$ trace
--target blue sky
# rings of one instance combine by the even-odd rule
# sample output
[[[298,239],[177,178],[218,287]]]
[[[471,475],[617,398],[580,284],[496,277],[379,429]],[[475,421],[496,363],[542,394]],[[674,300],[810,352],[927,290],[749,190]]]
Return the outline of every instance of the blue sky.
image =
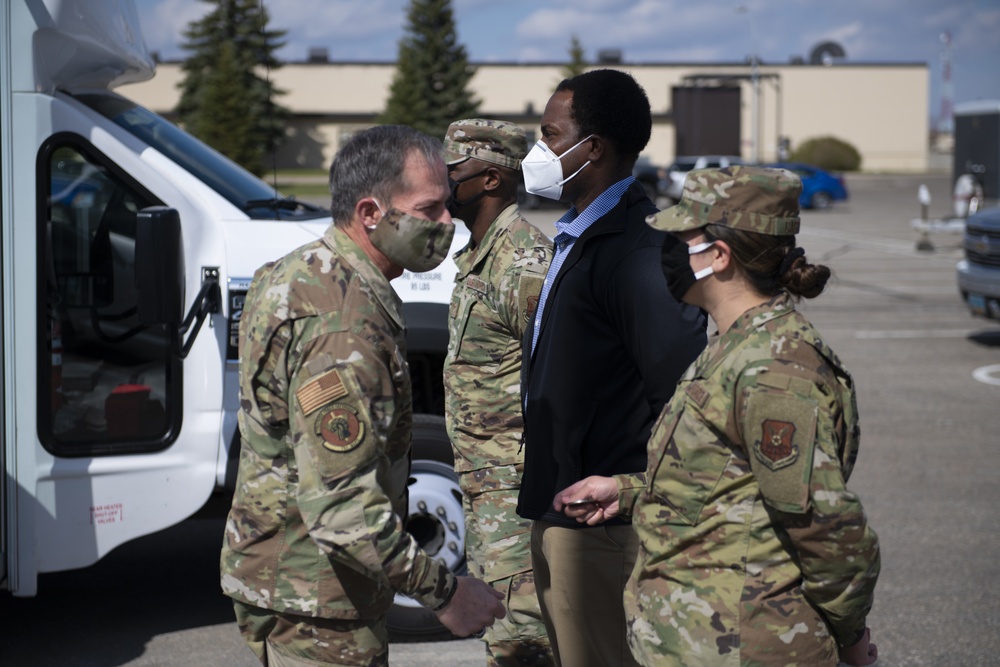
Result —
[[[847,62],[927,62],[931,86],[928,114],[933,119],[941,108],[943,32],[951,35],[953,101],[958,103],[980,99],[1000,99],[1000,0],[665,0],[452,0],[459,37],[473,62],[565,62],[572,34],[578,36],[590,61],[601,48],[621,49],[625,63],[696,62],[740,62],[756,50],[764,62],[787,63],[792,56],[806,57],[819,42],[832,40],[844,47]],[[262,0],[270,15],[272,27],[287,30],[287,45],[279,54],[286,61],[304,60],[310,47],[327,47],[332,61],[393,61],[404,26],[408,0]],[[181,30],[212,6],[203,0],[135,0],[147,46],[165,59],[182,59]]]

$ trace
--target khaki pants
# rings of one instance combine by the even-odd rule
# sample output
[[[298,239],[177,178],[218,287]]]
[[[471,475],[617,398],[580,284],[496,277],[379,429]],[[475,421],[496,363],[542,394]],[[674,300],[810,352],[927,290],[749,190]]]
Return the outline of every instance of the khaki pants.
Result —
[[[356,667],[388,667],[388,638],[384,616],[375,619],[339,620],[308,617],[281,613],[247,604],[234,600],[234,604],[239,630],[254,653],[265,667],[317,667],[324,665]]]
[[[543,617],[557,664],[566,667],[612,667],[637,665],[628,647],[623,600],[623,591],[637,558],[638,540],[630,525],[567,528],[536,520],[532,529],[531,551],[537,592]]]
[[[554,664],[535,589],[530,550],[532,521],[517,516],[516,509],[520,475],[515,466],[498,466],[460,475],[460,484],[463,490],[466,528],[466,551],[469,558],[469,574],[485,581],[504,594],[507,616],[487,628],[484,639],[487,645],[486,667],[550,667]]]

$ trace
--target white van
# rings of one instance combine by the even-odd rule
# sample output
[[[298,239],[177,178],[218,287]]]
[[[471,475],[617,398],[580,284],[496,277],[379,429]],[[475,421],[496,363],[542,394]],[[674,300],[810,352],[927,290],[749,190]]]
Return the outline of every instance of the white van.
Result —
[[[2,381],[0,385],[0,586],[18,596],[35,595],[37,574],[89,566],[123,542],[164,529],[194,514],[215,493],[231,493],[239,444],[236,338],[244,296],[256,267],[320,236],[331,222],[328,211],[279,196],[271,187],[162,118],[112,91],[115,87],[155,75],[131,0],[6,0],[0,4],[0,282]],[[405,275],[394,283],[404,300],[416,419],[409,527],[425,548],[459,571],[465,567],[462,507],[443,421],[442,365],[447,345],[447,307],[455,270],[451,263],[425,275]],[[435,636],[443,633],[432,614],[401,598],[390,616],[397,635]],[[458,233],[455,247],[465,244],[468,235]]]

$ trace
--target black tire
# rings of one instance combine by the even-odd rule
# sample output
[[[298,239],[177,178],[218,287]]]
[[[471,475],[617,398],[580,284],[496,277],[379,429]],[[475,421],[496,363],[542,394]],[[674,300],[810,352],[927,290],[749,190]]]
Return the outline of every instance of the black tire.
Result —
[[[467,571],[464,540],[465,528],[461,494],[453,467],[453,452],[446,432],[444,418],[436,415],[419,414],[414,416],[412,443],[413,457],[410,480],[410,512],[406,523],[407,529],[429,554],[441,557],[455,574],[464,575]],[[439,641],[453,639],[454,635],[441,624],[433,612],[411,600],[398,595],[387,615],[387,624],[391,642]]]
[[[832,205],[832,198],[829,193],[822,191],[818,191],[812,195],[810,202],[811,208],[818,210],[824,210],[829,209]]]

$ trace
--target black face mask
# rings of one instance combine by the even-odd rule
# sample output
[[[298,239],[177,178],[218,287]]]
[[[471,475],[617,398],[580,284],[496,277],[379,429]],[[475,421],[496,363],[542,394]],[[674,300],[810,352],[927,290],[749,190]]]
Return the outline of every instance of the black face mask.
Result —
[[[456,217],[461,217],[458,213],[459,209],[462,209],[482,199],[486,194],[486,190],[482,190],[480,193],[465,201],[461,201],[457,199],[457,189],[463,183],[484,174],[488,169],[488,167],[476,173],[468,176],[458,181],[448,178],[451,195],[447,205],[448,210],[450,214]]]
[[[683,302],[683,297],[697,281],[690,265],[689,246],[672,235],[667,235],[661,250],[661,268],[667,282],[668,289],[678,302]]]

